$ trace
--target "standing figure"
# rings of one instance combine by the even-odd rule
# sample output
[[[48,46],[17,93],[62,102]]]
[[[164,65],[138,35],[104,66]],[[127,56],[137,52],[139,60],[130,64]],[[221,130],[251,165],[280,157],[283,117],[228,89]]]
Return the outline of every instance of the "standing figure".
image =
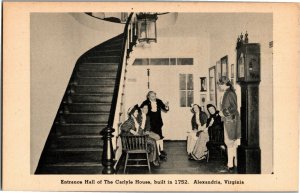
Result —
[[[241,130],[241,123],[239,113],[237,109],[237,96],[235,90],[232,85],[230,81],[227,76],[222,76],[220,80],[219,81],[219,87],[222,92],[223,92],[223,96],[221,102],[221,106],[220,115],[224,124],[224,141],[227,147],[227,152],[228,158],[227,165],[227,169],[230,170],[234,169],[234,166],[237,166],[237,148],[239,144],[240,146]]]
[[[164,137],[162,133],[162,129],[163,123],[161,115],[161,112],[162,110],[166,112],[169,111],[169,106],[168,102],[164,103],[159,99],[156,97],[156,93],[153,91],[149,91],[147,95],[147,99],[140,105],[143,106],[147,105],[148,107],[148,114],[150,118],[150,121],[151,131],[159,135],[159,136],[161,140],[159,140],[159,145],[161,153],[161,155],[166,156],[166,154],[163,150],[163,142],[162,140]]]
[[[160,136],[152,131],[151,129],[150,118],[148,114],[149,110],[148,111],[148,107],[145,103],[144,106],[140,106],[141,112],[139,113],[137,118],[141,128],[144,130],[145,134],[148,134],[150,138],[157,140],[155,141],[160,140]]]

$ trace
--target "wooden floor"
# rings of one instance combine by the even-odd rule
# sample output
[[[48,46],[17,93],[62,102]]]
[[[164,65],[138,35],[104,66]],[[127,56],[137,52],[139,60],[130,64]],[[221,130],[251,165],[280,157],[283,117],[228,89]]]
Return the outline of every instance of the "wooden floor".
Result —
[[[154,168],[153,166],[151,169],[153,174],[228,174],[227,170],[224,170],[226,163],[226,157],[221,158],[219,157],[212,157],[207,164],[206,160],[197,161],[193,160],[189,160],[186,150],[186,141],[164,141],[164,151],[166,151],[168,155],[168,159],[165,161],[161,161],[160,167]],[[149,174],[147,167],[141,167],[137,168],[133,167],[129,167],[126,172],[128,174]],[[119,174],[122,174],[123,172],[124,159],[122,159],[118,171]],[[234,171],[230,173],[238,173]]]

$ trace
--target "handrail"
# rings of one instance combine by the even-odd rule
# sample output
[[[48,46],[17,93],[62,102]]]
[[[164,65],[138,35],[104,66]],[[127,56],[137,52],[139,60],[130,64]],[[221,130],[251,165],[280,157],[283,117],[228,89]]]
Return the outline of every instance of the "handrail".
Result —
[[[125,89],[121,87],[120,86],[122,74],[124,75],[124,70],[126,66],[127,62],[127,58],[129,57],[129,53],[132,49],[132,42],[127,42],[133,40],[133,38],[127,36],[133,34],[128,34],[128,28],[132,18],[133,14],[134,13],[130,13],[125,26],[123,35],[124,37],[122,46],[120,64],[118,68],[115,84],[112,100],[111,108],[109,116],[109,118],[107,126],[103,131],[102,129],[101,135],[103,135],[104,144],[103,146],[102,163],[104,168],[103,169],[102,173],[105,174],[111,174],[115,173],[113,165],[114,154],[112,141],[113,135],[114,130],[115,132],[116,125],[116,121],[120,121],[115,119],[115,117],[117,117],[119,113],[116,114],[116,110],[118,105],[118,102],[122,101],[121,89]]]
[[[122,70],[124,62],[124,55],[125,55],[127,50],[126,49],[126,45],[128,37],[128,27],[132,17],[133,13],[131,13],[128,18],[127,22],[125,26],[124,32],[124,36],[122,50],[121,56],[122,56],[120,63],[122,65],[119,65],[117,74],[116,79],[115,87],[113,96],[112,101],[112,102],[109,119],[108,122],[108,126],[111,126],[112,128],[114,121],[114,117],[116,109],[118,96],[120,87],[120,82]]]

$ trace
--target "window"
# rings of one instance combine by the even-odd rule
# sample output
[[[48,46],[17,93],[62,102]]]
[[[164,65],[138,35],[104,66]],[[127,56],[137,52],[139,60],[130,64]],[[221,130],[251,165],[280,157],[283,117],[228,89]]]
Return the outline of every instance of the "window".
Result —
[[[135,59],[135,60],[133,64],[134,65],[149,65],[149,59],[147,58],[139,58]]]
[[[193,65],[193,58],[177,58],[177,65]]]
[[[194,59],[192,58],[136,58],[133,64],[134,65],[193,65]]]
[[[169,58],[150,58],[150,65],[169,65]]]
[[[188,107],[193,103],[194,99],[194,93],[193,78],[193,74],[179,74],[179,81],[180,103],[180,107]]]

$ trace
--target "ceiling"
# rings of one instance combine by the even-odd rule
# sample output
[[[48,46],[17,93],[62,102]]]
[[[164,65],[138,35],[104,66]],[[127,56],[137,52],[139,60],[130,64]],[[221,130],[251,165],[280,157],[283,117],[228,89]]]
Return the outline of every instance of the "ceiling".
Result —
[[[252,31],[262,30],[266,28],[272,29],[272,13],[178,13],[176,20],[177,21],[172,23],[170,22],[168,23],[164,17],[167,17],[167,15],[163,15],[159,16],[157,23],[157,30],[160,37],[181,36],[197,36],[203,32],[208,33],[213,37],[218,36],[225,36],[229,33],[233,33],[238,34],[247,30],[251,32]]]

